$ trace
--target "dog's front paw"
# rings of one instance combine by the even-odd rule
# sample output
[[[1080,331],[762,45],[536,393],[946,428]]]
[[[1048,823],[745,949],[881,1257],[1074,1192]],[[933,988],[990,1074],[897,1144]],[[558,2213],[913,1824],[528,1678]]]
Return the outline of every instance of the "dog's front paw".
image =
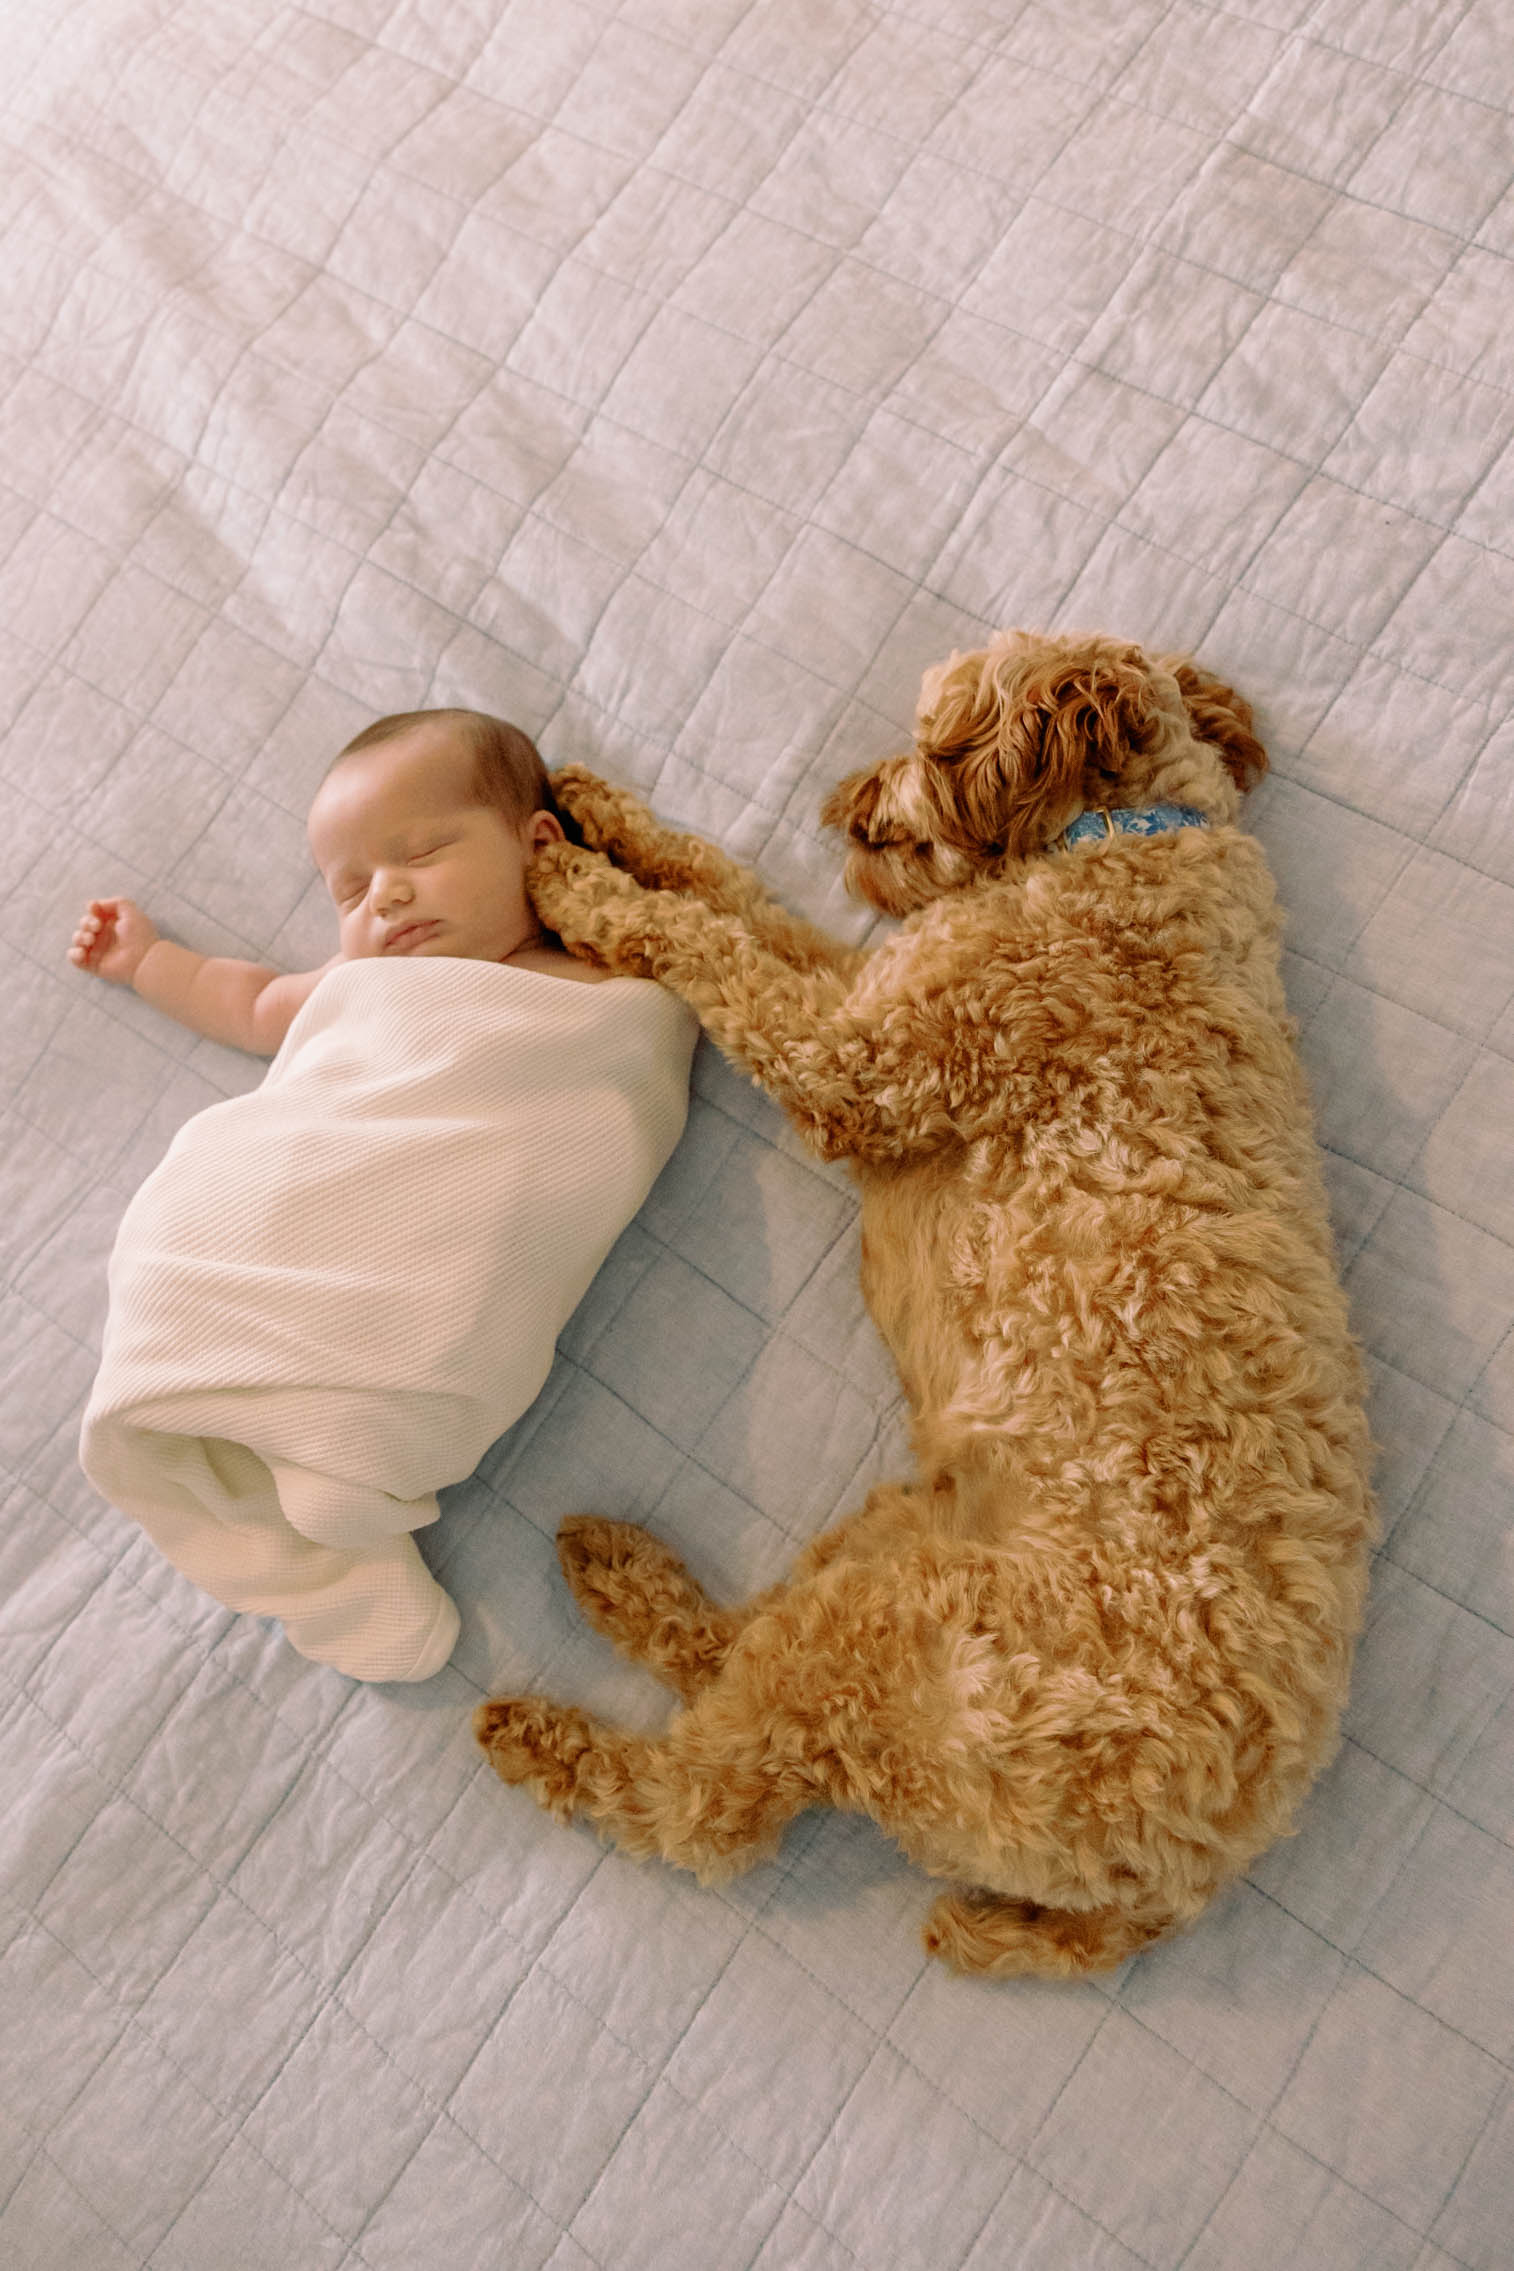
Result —
[[[586,843],[633,871],[662,831],[651,813],[631,792],[611,785],[585,767],[571,764],[550,776],[553,793],[560,807],[577,823]]]
[[[584,765],[570,764],[549,774],[549,782],[555,800],[561,811],[576,822],[586,841],[594,850],[604,848],[599,840],[598,817],[615,794],[608,783]]]
[[[712,858],[719,862],[723,857],[697,839],[667,827],[630,791],[608,784],[582,767],[572,766],[550,777],[560,806],[575,820],[587,844],[606,853],[616,866],[648,888],[685,889],[696,883]]]
[[[528,1788],[542,1806],[564,1821],[574,1812],[579,1765],[594,1743],[589,1718],[577,1708],[556,1705],[539,1696],[490,1699],[478,1707],[473,1720],[475,1735],[503,1782]]]
[[[605,854],[553,841],[537,853],[527,873],[528,890],[539,918],[578,957],[622,975],[657,976],[660,928],[655,913],[656,894],[647,892],[632,876],[611,864]]]
[[[532,859],[527,876],[527,889],[539,919],[571,949],[590,960],[607,961],[604,910],[622,902],[625,888],[634,889],[601,852],[554,840],[541,847]]]
[[[531,857],[527,883],[540,912],[547,912],[540,900],[550,894],[553,912],[567,912],[570,896],[586,903],[592,898],[594,883],[614,872],[605,854],[555,837],[539,847]]]

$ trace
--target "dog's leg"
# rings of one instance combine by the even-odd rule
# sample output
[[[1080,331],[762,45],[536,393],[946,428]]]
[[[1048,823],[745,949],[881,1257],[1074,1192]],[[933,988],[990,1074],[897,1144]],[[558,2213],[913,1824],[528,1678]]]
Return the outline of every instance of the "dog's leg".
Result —
[[[529,1788],[539,1803],[563,1820],[582,1813],[621,1848],[639,1857],[659,1856],[709,1881],[736,1873],[772,1853],[788,1821],[812,1802],[871,1810],[879,1788],[877,1724],[897,1685],[897,1667],[859,1654],[856,1637],[892,1590],[864,1565],[830,1564],[809,1581],[776,1589],[749,1606],[720,1671],[656,1738],[644,1737],[536,1696],[493,1699],[475,1714],[475,1732],[503,1781]]]
[[[1084,1913],[1046,1908],[1034,1902],[975,1891],[944,1894],[932,1907],[924,1932],[925,1947],[955,1971],[990,1977],[1030,1976],[1064,1978],[1110,1970],[1186,1920],[1172,1915],[1159,1921],[1114,1908]]]
[[[792,1816],[818,1802],[872,1814],[886,1831],[904,1832],[924,1804],[939,1804],[935,1753],[918,1735],[920,1665],[916,1648],[900,1649],[896,1627],[919,1617],[920,1578],[841,1556],[733,1613],[741,1622],[720,1669],[657,1738],[644,1737],[536,1696],[494,1699],[479,1708],[474,1729],[502,1779],[527,1788],[562,1820],[580,1813],[634,1856],[658,1855],[712,1882],[771,1854]],[[942,1724],[955,1728],[948,1698]],[[880,1631],[895,1644],[875,1645]]]
[[[564,1575],[588,1623],[627,1655],[690,1701],[718,1674],[750,1613],[716,1606],[671,1551],[639,1525],[576,1515],[559,1524],[558,1553]]]
[[[645,1738],[537,1696],[493,1699],[478,1707],[474,1732],[503,1781],[528,1788],[542,1806],[565,1822],[580,1813],[626,1853],[638,1858],[658,1857],[690,1870],[707,1883],[738,1873],[774,1852],[787,1822],[820,1794],[801,1757],[787,1754],[760,1728],[733,1721],[718,1679],[692,1708],[679,1713],[661,1739]]]
[[[853,1009],[847,974],[833,969],[798,970],[764,947],[739,917],[718,913],[682,893],[645,889],[599,854],[556,841],[539,852],[530,870],[530,892],[543,922],[575,950],[615,972],[656,978],[692,1005],[706,1030],[728,1056],[779,1101],[822,1156],[893,1162],[960,1136],[968,1140],[1003,1113],[1011,1035],[1006,1027],[999,1051],[987,1056],[948,988],[907,1003],[889,1002]]]
[[[664,827],[630,792],[609,785],[581,766],[569,766],[551,777],[555,796],[579,827],[585,841],[644,886],[688,895],[716,912],[739,917],[762,947],[794,968],[854,971],[865,957],[861,950],[846,948],[772,899],[754,873],[716,846],[694,835]]]

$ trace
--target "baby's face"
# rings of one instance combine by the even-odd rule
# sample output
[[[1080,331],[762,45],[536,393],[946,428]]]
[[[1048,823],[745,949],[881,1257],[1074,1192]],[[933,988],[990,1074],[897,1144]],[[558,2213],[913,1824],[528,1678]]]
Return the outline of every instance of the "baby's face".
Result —
[[[308,820],[311,849],[339,913],[341,952],[346,959],[422,955],[500,961],[538,940],[539,928],[524,885],[529,861],[539,844],[562,834],[556,819],[541,811],[516,827],[497,809],[474,801],[472,752],[448,726],[427,724],[343,760],[319,789]]]

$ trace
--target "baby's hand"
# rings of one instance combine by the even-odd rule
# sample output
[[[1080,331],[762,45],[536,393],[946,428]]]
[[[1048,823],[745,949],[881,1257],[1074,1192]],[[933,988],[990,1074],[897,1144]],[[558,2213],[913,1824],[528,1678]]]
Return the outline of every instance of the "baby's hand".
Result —
[[[131,899],[119,898],[92,900],[75,931],[68,957],[76,966],[115,983],[130,984],[142,960],[160,935],[155,925]]]

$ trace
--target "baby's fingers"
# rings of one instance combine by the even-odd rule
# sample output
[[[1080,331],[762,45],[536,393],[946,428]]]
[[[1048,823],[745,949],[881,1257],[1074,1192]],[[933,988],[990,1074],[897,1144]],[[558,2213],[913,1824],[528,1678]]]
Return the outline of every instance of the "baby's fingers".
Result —
[[[69,950],[68,958],[78,966],[85,967],[107,942],[115,921],[116,903],[112,901],[93,901],[78,922]]]

